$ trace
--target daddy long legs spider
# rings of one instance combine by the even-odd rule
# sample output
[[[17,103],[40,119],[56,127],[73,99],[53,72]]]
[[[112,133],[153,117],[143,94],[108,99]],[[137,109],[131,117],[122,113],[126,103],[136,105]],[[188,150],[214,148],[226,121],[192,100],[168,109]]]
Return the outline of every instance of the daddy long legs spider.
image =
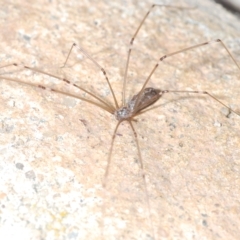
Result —
[[[202,94],[207,96],[213,100],[220,102],[223,106],[236,113],[234,109],[229,108],[226,104],[213,96],[212,93],[207,93],[203,91],[193,90],[195,91],[177,90],[159,90],[155,88],[149,89],[148,87],[149,92],[153,93],[155,99],[151,101],[140,107],[139,104],[144,92],[140,90],[137,94],[137,98],[131,102],[135,102],[133,109],[134,111],[124,120],[129,122],[132,129],[135,134],[135,138],[137,145],[139,159],[140,163],[140,167],[142,172],[142,176],[144,180],[145,191],[147,195],[147,202],[149,202],[146,180],[145,181],[143,166],[144,162],[141,157],[141,153],[136,133],[132,124],[133,118],[139,115],[144,112],[145,108],[153,103],[158,100],[161,96],[171,92],[176,92],[183,93],[187,92],[190,94]],[[228,50],[222,42],[221,40],[215,40],[213,41],[207,42],[188,48],[162,56],[159,60],[159,65],[166,58],[182,52],[186,51],[212,43],[216,42],[224,48],[226,49],[235,64],[239,67],[237,63]],[[120,106],[120,103],[116,104],[117,100],[115,100],[115,106],[111,105],[101,102],[101,108],[112,114],[116,114],[120,125],[122,120],[119,116],[119,110],[117,114],[116,111],[117,107],[116,105]],[[108,160],[108,163],[105,174],[104,182],[103,184],[106,189],[108,187],[106,186],[109,173],[109,168],[110,164],[113,144],[113,141],[110,145],[110,152]],[[51,74],[38,69],[23,65],[24,68],[32,70],[34,72],[51,76]],[[34,86],[53,91],[61,93],[61,91],[48,87],[46,87],[40,84],[39,85],[33,84]],[[89,55],[88,55],[86,51],[80,48],[83,54],[87,55],[96,65],[98,63]],[[7,77],[1,77],[6,80],[21,82],[21,79],[15,79]],[[66,84],[71,84],[71,81],[68,79],[62,79]],[[151,213],[150,215],[151,210],[150,203],[148,203],[148,209],[151,220]],[[84,101],[89,101],[73,94],[73,96],[81,99]],[[113,135],[113,140],[116,136],[117,126],[116,128]],[[151,72],[145,83],[149,80],[153,72]],[[106,71],[101,67],[100,68],[105,75]],[[124,94],[123,95],[123,102],[127,101],[126,100]],[[143,85],[142,90],[149,86]],[[60,80],[62,80],[56,76],[52,76]],[[72,95],[67,93],[66,95],[70,96]],[[13,66],[19,65],[14,63]],[[127,73],[127,69],[126,67],[125,73]],[[157,66],[156,64],[153,71]],[[32,85],[29,82],[28,85]],[[122,93],[125,93],[124,89]],[[97,104],[93,103],[95,105]]]

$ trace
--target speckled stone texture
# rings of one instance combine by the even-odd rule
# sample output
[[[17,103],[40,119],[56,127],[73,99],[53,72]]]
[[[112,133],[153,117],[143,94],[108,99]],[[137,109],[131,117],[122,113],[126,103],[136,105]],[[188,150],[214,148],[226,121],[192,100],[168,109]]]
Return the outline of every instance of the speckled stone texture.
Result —
[[[103,191],[102,182],[106,167],[113,132],[117,122],[113,116],[97,107],[77,99],[0,79],[0,239],[8,240],[31,239],[37,240],[112,239],[206,239],[239,239],[240,225],[240,132],[240,117],[232,113],[228,115],[227,109],[215,101],[205,96],[196,94],[167,94],[157,103],[159,107],[139,116],[134,124],[137,132],[146,176],[147,194],[145,189],[134,137],[129,124],[123,123],[119,128],[113,150],[111,166],[107,182],[107,191]],[[1,66],[15,62],[38,68],[49,73],[66,78],[98,95],[113,104],[111,94],[101,71],[76,49],[71,56],[66,68],[61,68],[73,42],[83,47],[106,70],[118,100],[121,105],[122,82],[128,46],[135,29],[151,5],[152,1],[33,1],[1,1],[0,18],[0,56]],[[135,42],[128,75],[127,97],[137,93],[159,58],[167,53],[207,41],[221,38],[240,65],[240,21],[211,0],[198,1],[167,1],[172,5],[197,7],[191,10],[156,8],[150,15]],[[160,64],[148,86],[164,89],[208,91],[235,110],[240,110],[240,72],[219,42],[168,58]],[[24,70],[20,67],[0,68],[0,75],[56,88],[86,97],[87,95],[48,76]]]

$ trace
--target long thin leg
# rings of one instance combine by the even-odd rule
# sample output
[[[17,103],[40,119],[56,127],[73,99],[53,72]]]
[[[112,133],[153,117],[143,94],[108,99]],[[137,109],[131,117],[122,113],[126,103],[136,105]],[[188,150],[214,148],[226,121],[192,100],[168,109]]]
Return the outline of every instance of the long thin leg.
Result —
[[[117,130],[119,126],[121,123],[121,121],[119,121],[116,126],[114,130],[114,132],[112,136],[111,145],[108,156],[107,165],[104,176],[103,183],[103,187],[106,188],[107,183],[107,179],[109,172],[111,162],[111,158],[113,149],[114,142],[116,135]]]
[[[208,96],[216,101],[225,107],[230,111],[235,113],[235,114],[240,116],[240,113],[239,113],[236,111],[232,109],[225,104],[221,101],[219,100],[211,94],[209,92],[205,91],[182,91],[178,90],[180,91],[174,90],[169,90],[165,92],[167,93],[171,93],[169,92],[176,93],[184,93],[199,94],[204,94]]]
[[[170,53],[165,55],[161,57],[152,70],[146,80],[142,87],[141,91],[140,91],[138,99],[136,104],[136,106],[138,102],[140,98],[140,97],[149,81],[161,62],[165,59],[171,56],[194,49],[200,47],[216,42],[221,44],[225,49],[235,64],[239,69],[240,71],[240,66],[235,59],[226,46],[220,39],[215,39],[217,40],[213,40],[199,44],[186,48]]]
[[[28,69],[34,72],[36,72],[55,78],[81,90],[88,94],[102,103],[104,105],[100,105],[100,104],[82,97],[72,94],[63,92],[52,88],[48,88],[42,85],[29,83],[19,80],[21,79],[16,79],[5,77],[1,77],[0,75],[0,79],[5,79],[10,81],[19,82],[29,85],[56,92],[60,93],[65,95],[74,97],[90,103],[95,105],[107,111],[112,114],[113,114],[115,110],[113,106],[110,105],[104,101],[100,98],[83,88],[73,83],[67,79],[65,78],[61,78],[52,74],[44,72],[44,71],[34,68],[23,65],[23,68]],[[19,66],[19,64],[15,63],[11,64],[8,64],[2,67],[16,66]]]
[[[111,143],[109,152],[108,156],[107,165],[104,176],[102,184],[103,188],[103,193],[105,196],[106,198],[107,184],[107,180],[110,168],[111,162],[112,153],[113,149],[114,141],[116,137],[116,133],[121,122],[119,121],[116,126],[113,133]],[[106,239],[104,237],[104,218],[106,210],[105,208],[105,204],[103,202],[102,207],[102,215],[103,213],[101,225],[102,231],[102,239]]]
[[[112,114],[112,110],[111,112],[105,105],[101,105],[98,103],[82,97],[74,94],[68,93],[52,88],[47,87],[39,84],[35,84],[15,78],[4,77],[0,76],[0,80],[1,79],[5,80],[19,83],[24,84],[30,86],[36,87],[41,89],[50,91],[62,94],[66,96],[72,97],[87,102],[96,106]]]
[[[179,9],[186,10],[191,10],[196,8],[194,7],[185,7],[175,6],[159,4],[153,4],[145,15],[132,37],[130,41],[130,46],[128,50],[127,59],[125,67],[123,83],[122,99],[122,103],[124,107],[126,103],[126,98],[125,94],[126,88],[126,84],[127,78],[128,68],[130,60],[131,53],[134,42],[139,32],[145,21],[154,7],[163,7]]]
[[[154,235],[154,230],[152,221],[151,216],[150,207],[149,196],[147,188],[146,179],[143,163],[143,162],[139,145],[138,138],[136,131],[130,119],[129,122],[129,123],[134,134],[135,139],[138,153],[140,165],[141,170],[144,183],[144,186],[146,195],[146,199],[148,207],[148,218],[151,225],[151,231],[153,235],[153,239],[155,239]],[[103,181],[103,187],[105,191],[107,187],[107,178],[108,178],[111,161],[112,154],[114,142],[118,128],[121,123],[121,121],[119,121],[116,126],[112,137],[111,145],[108,157],[107,165]],[[105,213],[105,208],[103,203],[102,208],[103,216]]]
[[[77,47],[79,50],[81,52],[95,64],[102,72],[107,82],[109,87],[114,100],[115,106],[117,108],[119,108],[119,106],[115,95],[111,85],[109,81],[109,79],[106,72],[104,68],[97,63],[86,51],[75,43],[73,43],[71,48],[70,49],[66,59],[64,63],[63,67],[65,67],[72,51],[74,47]]]
[[[149,196],[147,188],[146,178],[143,162],[140,149],[137,133],[130,119],[129,123],[131,127],[134,134],[135,139],[137,147],[139,158],[140,166],[143,179],[144,183],[145,193],[146,193],[146,197],[148,208],[148,218],[151,225],[151,230],[153,235],[153,239],[155,239],[154,229],[151,216],[150,205]]]
[[[235,110],[233,110],[233,109],[229,107],[221,101],[208,92],[206,91],[196,91],[180,90],[162,90],[162,94],[169,93],[182,93],[199,94],[203,94],[208,96],[219,103],[225,107],[231,112],[235,113],[236,115],[240,116],[240,113]],[[137,116],[151,110],[156,108],[158,106],[154,107],[153,107],[142,111],[136,114],[135,116]]]
[[[9,64],[5,64],[7,65],[0,66],[0,68],[4,68],[12,66],[16,66],[15,63],[11,63]]]

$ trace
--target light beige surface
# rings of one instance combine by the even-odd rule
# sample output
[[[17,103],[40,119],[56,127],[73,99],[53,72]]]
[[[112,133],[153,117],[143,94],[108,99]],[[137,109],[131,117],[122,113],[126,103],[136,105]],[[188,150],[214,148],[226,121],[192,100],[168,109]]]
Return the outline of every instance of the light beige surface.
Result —
[[[156,239],[238,239],[240,222],[240,184],[239,175],[240,117],[233,114],[228,118],[226,109],[210,99],[197,95],[166,95],[159,101],[160,107],[139,117],[136,126],[147,176],[147,184],[151,214],[151,221],[147,218],[148,210],[144,186],[138,164],[138,156],[130,127],[125,122],[120,128],[116,140],[108,182],[109,193],[103,193],[101,185],[106,165],[113,130],[116,124],[114,117],[95,107],[77,100],[26,86],[0,80],[0,110],[1,114],[0,145],[1,156],[0,167],[0,239],[99,239],[103,233],[105,239],[153,239],[152,223]],[[22,62],[68,78],[112,101],[108,88],[100,71],[76,51],[72,56],[69,69],[59,70],[71,45],[74,41],[85,48],[107,71],[120,102],[121,97],[121,85],[128,43],[138,24],[151,5],[151,1],[140,2],[118,1],[90,1],[68,1],[36,2],[15,1],[11,3],[1,2],[1,17],[0,52],[1,66],[11,62]],[[166,53],[219,37],[223,40],[240,64],[240,23],[221,7],[208,1],[201,1],[195,10],[188,11],[164,9],[154,9],[136,41],[129,73],[128,94],[136,93],[159,57]],[[235,109],[240,109],[240,73],[219,43],[170,58],[160,65],[149,85],[165,89],[207,90]],[[14,73],[12,69],[1,69],[1,73],[9,71],[8,76],[47,84],[65,87],[49,78],[27,71]],[[172,5],[185,5],[173,0]],[[197,4],[189,2],[186,6]],[[76,91],[70,87],[69,92]],[[106,206],[103,212],[102,203]],[[101,227],[104,221],[104,232]]]

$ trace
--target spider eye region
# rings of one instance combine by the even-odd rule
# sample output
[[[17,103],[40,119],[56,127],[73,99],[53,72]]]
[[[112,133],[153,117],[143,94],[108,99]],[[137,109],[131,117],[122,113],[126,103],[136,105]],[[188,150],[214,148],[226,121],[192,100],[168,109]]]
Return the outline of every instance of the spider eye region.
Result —
[[[116,110],[114,114],[117,120],[120,121],[126,120],[130,118],[132,115],[132,111],[127,107],[123,107],[119,108],[118,110]]]

